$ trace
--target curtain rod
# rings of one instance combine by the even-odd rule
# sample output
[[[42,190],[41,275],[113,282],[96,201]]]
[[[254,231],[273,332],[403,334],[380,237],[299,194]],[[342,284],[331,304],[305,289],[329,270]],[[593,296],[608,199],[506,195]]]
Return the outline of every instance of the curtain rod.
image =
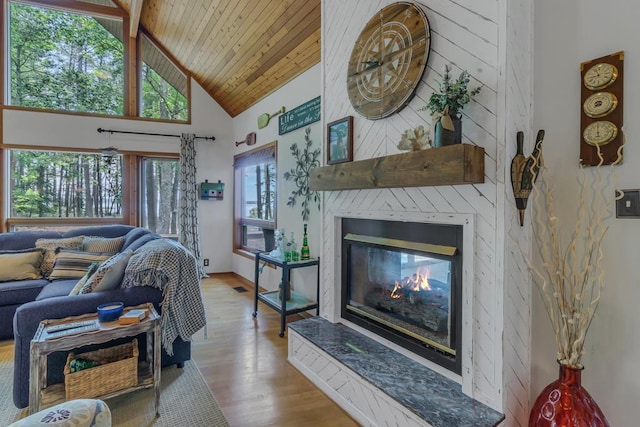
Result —
[[[175,137],[180,138],[182,135],[170,134],[151,133],[143,132],[129,131],[109,130],[101,128],[97,128],[97,132],[101,133],[106,132],[113,134],[114,133],[130,134],[143,135],[157,136],[170,137]],[[215,136],[197,136],[196,134],[195,139],[215,140]]]

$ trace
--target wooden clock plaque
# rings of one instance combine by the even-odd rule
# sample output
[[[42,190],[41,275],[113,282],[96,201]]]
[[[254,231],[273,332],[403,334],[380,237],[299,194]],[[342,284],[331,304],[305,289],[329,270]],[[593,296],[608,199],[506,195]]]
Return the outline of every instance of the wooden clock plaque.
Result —
[[[601,160],[598,155],[598,146],[603,158],[602,164],[607,165],[614,163],[618,158],[618,151],[623,144],[624,138],[622,131],[623,121],[623,74],[624,54],[623,51],[581,63],[581,124],[580,161],[582,165],[593,166],[599,165]]]

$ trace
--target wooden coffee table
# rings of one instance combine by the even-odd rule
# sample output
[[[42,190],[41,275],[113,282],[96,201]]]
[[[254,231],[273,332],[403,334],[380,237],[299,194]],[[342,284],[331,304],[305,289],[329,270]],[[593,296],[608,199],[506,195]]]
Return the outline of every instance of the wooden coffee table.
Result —
[[[41,322],[30,344],[30,381],[29,410],[30,414],[40,410],[41,405],[48,406],[63,402],[65,398],[64,383],[47,386],[47,358],[49,354],[58,351],[70,351],[87,345],[98,344],[121,338],[134,337],[142,333],[147,333],[146,360],[138,365],[138,385],[101,396],[95,398],[106,399],[133,391],[153,387],[155,391],[155,403],[156,415],[159,415],[161,339],[160,334],[160,317],[151,303],[147,303],[136,307],[126,307],[125,312],[129,310],[145,308],[149,310],[149,316],[137,323],[125,325],[121,325],[116,322],[100,323],[99,329],[55,338],[49,338],[45,328],[52,325],[78,321],[97,319],[97,313],[75,316],[57,320],[45,320]]]

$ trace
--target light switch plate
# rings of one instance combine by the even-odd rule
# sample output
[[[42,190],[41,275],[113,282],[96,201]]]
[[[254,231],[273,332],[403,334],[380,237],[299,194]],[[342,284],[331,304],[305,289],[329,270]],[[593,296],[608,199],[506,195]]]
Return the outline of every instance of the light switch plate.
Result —
[[[623,197],[616,202],[616,218],[640,218],[640,190],[634,189],[636,190],[620,190],[624,192]]]

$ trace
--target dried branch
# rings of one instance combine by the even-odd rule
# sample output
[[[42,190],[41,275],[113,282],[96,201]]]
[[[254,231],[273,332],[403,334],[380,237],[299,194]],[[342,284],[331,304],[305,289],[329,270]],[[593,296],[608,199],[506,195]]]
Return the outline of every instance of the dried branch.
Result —
[[[560,220],[555,214],[553,180],[540,157],[540,176],[531,193],[534,209],[534,250],[538,256],[535,260],[527,252],[521,250],[534,282],[539,291],[553,328],[557,347],[557,359],[562,364],[581,369],[581,359],[584,352],[585,339],[601,298],[604,282],[602,241],[607,231],[607,220],[612,217],[612,210],[615,200],[623,196],[619,192],[613,196],[608,196],[611,180],[616,178],[613,167],[621,161],[621,148],[618,152],[618,159],[612,164],[611,174],[604,174],[603,158],[597,146],[600,162],[593,170],[592,176],[588,176],[582,165],[578,176],[579,199],[572,232],[567,245],[562,246]],[[533,164],[532,173],[538,164]]]

